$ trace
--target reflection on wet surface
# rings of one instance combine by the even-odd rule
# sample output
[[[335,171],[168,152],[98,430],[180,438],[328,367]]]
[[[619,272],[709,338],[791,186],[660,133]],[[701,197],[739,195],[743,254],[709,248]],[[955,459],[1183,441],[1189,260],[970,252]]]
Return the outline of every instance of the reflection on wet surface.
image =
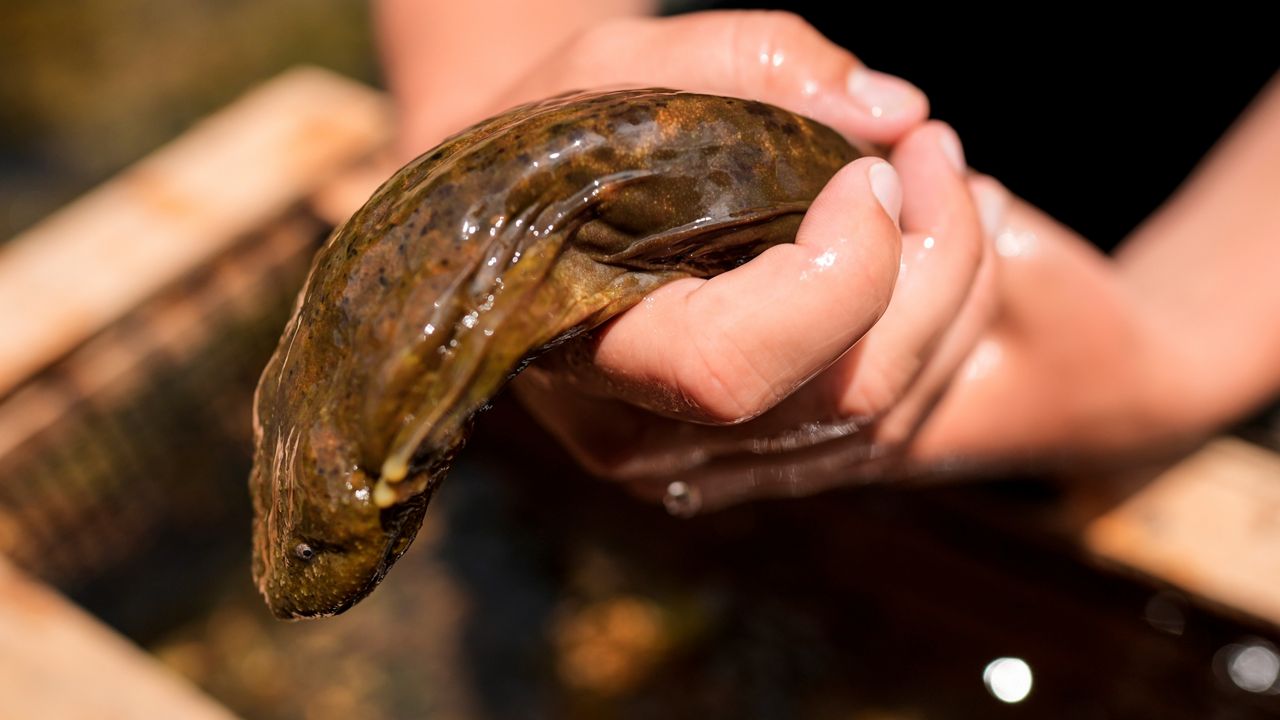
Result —
[[[208,615],[192,620],[151,645],[158,655],[246,717],[493,717],[1128,718],[1267,718],[1279,708],[1270,692],[1278,667],[1269,631],[1214,616],[1178,594],[1099,572],[1043,538],[1019,536],[953,510],[979,502],[1003,511],[1029,513],[1055,498],[1037,486],[1020,483],[926,490],[866,489],[789,502],[762,503],[683,521],[575,473],[512,408],[501,408],[485,421],[397,574],[347,616],[306,623],[281,623],[271,618],[248,583],[247,565],[230,572]]]

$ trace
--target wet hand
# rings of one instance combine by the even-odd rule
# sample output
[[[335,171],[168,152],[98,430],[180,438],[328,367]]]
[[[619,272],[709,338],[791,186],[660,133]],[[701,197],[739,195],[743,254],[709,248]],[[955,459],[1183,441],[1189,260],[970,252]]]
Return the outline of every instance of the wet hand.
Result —
[[[1209,431],[1214,423],[1204,413],[1205,366],[1195,358],[1200,339],[1127,279],[1121,266],[1069,229],[1014,196],[989,177],[972,179],[973,193],[989,205],[1006,208],[996,229],[997,313],[957,375],[948,392],[906,452],[919,472],[960,461],[975,468],[1017,464],[1031,457],[1058,462],[1073,459],[1096,460],[1166,452]]]
[[[945,124],[931,122],[905,136],[886,163],[870,157],[851,164],[833,178],[806,215],[794,245],[775,247],[742,267],[708,280],[687,279],[665,286],[592,338],[542,360],[513,383],[527,407],[591,472],[624,482],[643,497],[667,498],[676,511],[718,507],[755,496],[810,493],[831,485],[887,476],[990,320],[996,296],[991,241],[968,185],[959,140]]]
[[[775,248],[741,268],[709,281],[689,280],[667,286],[587,342],[545,359],[514,383],[517,394],[587,467],[604,476],[625,480],[640,493],[661,498],[668,478],[746,453],[749,466],[761,469],[760,456],[775,456],[856,434],[864,462],[874,463],[913,432],[986,321],[990,279],[978,213],[963,182],[962,150],[950,129],[938,124],[922,127],[929,110],[923,93],[905,81],[871,70],[791,13],[729,11],[660,18],[611,19],[577,35],[493,99],[482,116],[524,102],[573,90],[624,85],[670,87],[763,100],[815,118],[857,141],[901,145],[891,159],[903,176],[881,160],[863,159],[838,174],[814,204],[794,245]],[[413,155],[477,116],[406,126],[402,141]],[[707,493],[706,505],[732,502],[741,492]]]

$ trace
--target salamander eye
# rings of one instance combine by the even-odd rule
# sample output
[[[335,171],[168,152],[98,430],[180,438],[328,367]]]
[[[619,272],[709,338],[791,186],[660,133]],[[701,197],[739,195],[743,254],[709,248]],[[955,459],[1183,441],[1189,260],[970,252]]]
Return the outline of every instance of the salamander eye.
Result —
[[[311,546],[305,542],[301,542],[295,546],[294,550],[295,556],[304,561],[309,561],[314,557],[315,552]]]

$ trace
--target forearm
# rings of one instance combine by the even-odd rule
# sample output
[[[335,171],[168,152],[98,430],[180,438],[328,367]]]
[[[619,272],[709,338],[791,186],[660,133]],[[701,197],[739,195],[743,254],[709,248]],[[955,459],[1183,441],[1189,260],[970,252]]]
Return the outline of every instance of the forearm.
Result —
[[[1179,350],[1185,381],[1168,392],[1184,395],[1192,424],[1216,425],[1241,416],[1280,392],[1280,81],[1273,80],[1231,132],[1169,203],[1137,230],[1117,255],[1120,273],[1149,307],[1150,313]]]
[[[436,0],[378,0],[375,4],[376,25],[387,82],[402,113],[401,151],[407,155],[417,154],[484,113],[496,94],[506,88],[567,39],[591,25],[613,17],[649,14],[656,8],[655,0],[544,0],[489,0],[481,2],[448,2]]]

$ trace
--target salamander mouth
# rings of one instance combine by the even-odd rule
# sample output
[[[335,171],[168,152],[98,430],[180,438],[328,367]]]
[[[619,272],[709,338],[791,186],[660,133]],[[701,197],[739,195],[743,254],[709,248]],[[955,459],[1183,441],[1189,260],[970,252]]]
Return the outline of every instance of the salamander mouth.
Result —
[[[412,497],[404,502],[381,511],[381,520],[383,528],[387,531],[387,540],[383,555],[371,580],[362,590],[357,600],[366,596],[382,579],[396,561],[408,550],[423,522],[432,492],[430,488],[426,492]]]
[[[286,600],[282,602],[269,602],[274,615],[281,619],[289,620],[328,617],[344,612],[369,595],[381,582],[392,566],[410,547],[424,519],[430,495],[430,490],[380,512],[380,521],[385,532],[385,540],[381,557],[362,583],[346,594],[336,603],[317,607],[301,608]]]

